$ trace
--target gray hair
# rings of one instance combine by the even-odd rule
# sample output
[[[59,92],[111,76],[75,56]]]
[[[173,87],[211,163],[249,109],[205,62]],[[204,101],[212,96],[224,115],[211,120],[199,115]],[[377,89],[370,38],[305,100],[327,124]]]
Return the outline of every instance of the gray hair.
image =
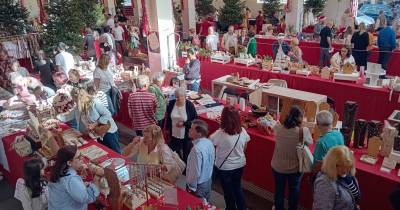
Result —
[[[153,81],[154,83],[158,82],[162,82],[164,80],[165,76],[162,72],[160,72],[156,74],[153,76]]]
[[[329,111],[325,110],[321,111],[316,115],[316,120],[318,125],[327,126],[328,126],[332,125],[333,121],[333,116]]]
[[[146,75],[139,75],[137,79],[137,88],[141,89],[143,88],[150,83],[149,77]]]
[[[178,87],[177,89],[176,87],[175,94],[175,95],[184,96],[186,96],[186,89],[183,87]]]
[[[196,119],[192,121],[192,126],[194,125],[198,126],[196,128],[196,132],[201,134],[203,138],[208,136],[208,125],[205,121],[197,119]]]

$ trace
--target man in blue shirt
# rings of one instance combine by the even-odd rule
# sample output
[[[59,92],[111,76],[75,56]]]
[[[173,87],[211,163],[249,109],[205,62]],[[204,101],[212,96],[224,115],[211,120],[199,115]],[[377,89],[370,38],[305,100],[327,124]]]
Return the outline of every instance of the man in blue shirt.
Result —
[[[379,29],[377,42],[379,49],[379,58],[378,63],[381,64],[383,69],[387,71],[388,66],[387,66],[393,51],[396,47],[396,34],[393,29],[389,26],[386,25],[386,22],[384,22],[385,27],[380,30]]]
[[[215,155],[215,151],[213,143],[207,138],[208,132],[208,125],[204,121],[200,120],[194,120],[191,127],[189,131],[189,136],[193,141],[193,147],[188,157],[187,163],[186,174],[187,190],[197,196],[197,197],[205,199],[209,201],[211,193],[212,175]]]

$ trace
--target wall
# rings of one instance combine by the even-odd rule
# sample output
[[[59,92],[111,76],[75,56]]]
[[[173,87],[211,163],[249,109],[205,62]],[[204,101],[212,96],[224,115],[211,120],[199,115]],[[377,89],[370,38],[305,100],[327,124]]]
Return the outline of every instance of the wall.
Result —
[[[324,14],[328,19],[333,20],[336,26],[340,24],[340,19],[346,9],[350,7],[350,0],[339,0],[341,1],[335,0],[328,0],[326,4],[325,8],[323,12]]]

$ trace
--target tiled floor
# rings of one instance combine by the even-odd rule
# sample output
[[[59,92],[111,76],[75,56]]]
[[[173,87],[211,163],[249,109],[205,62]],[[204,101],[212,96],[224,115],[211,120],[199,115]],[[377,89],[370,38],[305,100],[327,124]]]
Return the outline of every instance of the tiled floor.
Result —
[[[0,181],[0,210],[22,210],[22,206],[17,200],[13,198],[14,188],[7,183],[5,179],[4,181]],[[248,209],[255,210],[266,210],[271,209],[272,205],[271,202],[251,193],[252,192],[245,191],[245,195]],[[211,203],[219,209],[224,209],[225,205],[221,187],[218,183],[213,183],[213,190],[211,198]],[[134,136],[134,132],[122,125],[117,125],[120,129],[120,139],[122,147],[128,143]],[[181,188],[185,188],[185,176],[181,176],[177,182],[177,186]]]

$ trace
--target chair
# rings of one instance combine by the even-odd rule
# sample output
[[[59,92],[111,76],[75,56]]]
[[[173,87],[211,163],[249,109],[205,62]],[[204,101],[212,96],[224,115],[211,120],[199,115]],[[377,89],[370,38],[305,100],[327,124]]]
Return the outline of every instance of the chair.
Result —
[[[283,87],[287,88],[288,86],[286,81],[285,80],[277,79],[269,79],[267,83],[273,84],[275,86]]]

